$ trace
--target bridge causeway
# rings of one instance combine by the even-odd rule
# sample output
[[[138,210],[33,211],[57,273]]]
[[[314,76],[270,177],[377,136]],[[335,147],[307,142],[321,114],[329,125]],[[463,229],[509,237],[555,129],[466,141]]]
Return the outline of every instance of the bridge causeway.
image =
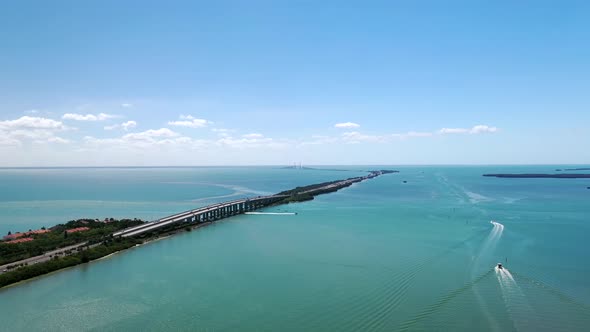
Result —
[[[226,202],[215,204],[192,210],[186,211],[137,226],[114,233],[113,236],[118,237],[128,237],[137,235],[157,229],[175,223],[187,223],[194,222],[199,223],[210,222],[251,211],[253,211],[277,202],[289,196],[287,195],[272,195],[270,196],[262,196]]]
[[[394,171],[371,171],[368,175],[361,177],[356,177],[338,181],[329,182],[313,186],[304,187],[300,190],[294,189],[288,194],[281,193],[268,196],[261,196],[219,203],[179,213],[150,222],[113,233],[113,237],[129,237],[139,235],[171,225],[178,223],[202,223],[211,222],[232,216],[252,211],[275,204],[279,204],[283,201],[290,202],[286,199],[299,195],[315,196],[321,194],[336,191],[340,189],[365,180],[370,179],[383,174],[391,173]],[[314,187],[311,189],[304,189],[309,187]]]

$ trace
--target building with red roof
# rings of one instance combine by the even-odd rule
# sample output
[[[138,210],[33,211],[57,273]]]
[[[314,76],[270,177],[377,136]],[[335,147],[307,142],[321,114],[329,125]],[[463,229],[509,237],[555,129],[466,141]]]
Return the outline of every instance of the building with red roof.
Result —
[[[20,238],[18,239],[5,242],[7,244],[13,244],[25,242],[29,242],[34,240],[33,238],[29,237],[25,238]]]
[[[49,230],[40,229],[38,230],[34,230],[26,232],[20,233],[22,232],[18,232],[13,234],[7,235],[3,237],[3,240],[12,240],[20,238],[26,236],[34,234],[41,234],[46,233],[51,231]]]
[[[77,228],[66,230],[67,233],[74,233],[88,230],[91,228],[87,227],[79,227]]]

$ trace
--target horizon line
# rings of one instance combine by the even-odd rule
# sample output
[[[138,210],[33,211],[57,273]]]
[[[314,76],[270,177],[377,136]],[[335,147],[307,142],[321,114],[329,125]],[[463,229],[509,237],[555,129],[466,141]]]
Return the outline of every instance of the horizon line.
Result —
[[[72,168],[208,168],[231,167],[290,167],[293,165],[287,164],[257,164],[259,165],[237,164],[231,165],[226,165],[118,165],[103,165],[105,166],[95,165],[69,166],[65,165],[57,166],[0,166],[0,169],[49,169]],[[451,164],[441,163],[439,164],[306,164],[302,167],[327,167],[342,166],[365,167],[387,166],[400,167],[412,167],[449,166],[570,166],[590,166],[590,163],[558,163],[560,164],[553,163],[549,164],[539,163],[522,163],[508,164],[506,163],[490,164],[481,163],[483,164]]]

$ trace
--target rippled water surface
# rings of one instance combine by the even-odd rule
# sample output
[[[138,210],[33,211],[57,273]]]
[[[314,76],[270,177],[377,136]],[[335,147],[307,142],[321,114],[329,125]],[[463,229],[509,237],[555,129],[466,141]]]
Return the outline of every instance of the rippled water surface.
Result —
[[[417,330],[494,331],[590,330],[590,250],[587,244],[590,228],[590,181],[581,179],[504,179],[481,177],[484,172],[550,172],[564,166],[491,166],[487,167],[398,167],[400,174],[385,175],[306,202],[264,209],[272,214],[241,215],[195,231],[150,243],[105,259],[0,290],[1,330],[159,330],[368,331]],[[250,168],[51,169],[0,169],[0,233],[56,224],[75,218],[134,217],[151,219],[215,202],[272,193],[302,185],[356,176],[370,167],[338,167],[349,171],[323,170],[296,170],[263,167]],[[505,270],[494,268],[497,262],[504,262]]]

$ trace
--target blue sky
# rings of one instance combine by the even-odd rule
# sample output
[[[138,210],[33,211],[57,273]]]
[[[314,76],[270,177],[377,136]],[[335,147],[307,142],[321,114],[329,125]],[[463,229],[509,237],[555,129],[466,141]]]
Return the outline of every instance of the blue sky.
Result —
[[[307,164],[463,164],[590,163],[590,48],[590,3],[584,1],[203,1],[17,1],[1,5],[0,21],[0,166],[202,165],[290,164],[295,161]]]

